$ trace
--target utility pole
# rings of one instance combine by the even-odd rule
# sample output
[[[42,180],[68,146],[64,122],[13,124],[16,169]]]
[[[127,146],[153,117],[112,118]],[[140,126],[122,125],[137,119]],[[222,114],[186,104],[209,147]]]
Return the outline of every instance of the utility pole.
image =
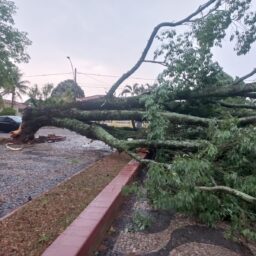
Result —
[[[74,80],[76,84],[77,81],[77,69],[75,67],[74,72]]]

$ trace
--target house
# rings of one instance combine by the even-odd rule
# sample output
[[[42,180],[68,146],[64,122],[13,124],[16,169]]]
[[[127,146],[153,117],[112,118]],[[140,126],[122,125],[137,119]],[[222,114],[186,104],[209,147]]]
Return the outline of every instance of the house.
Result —
[[[23,110],[27,107],[27,104],[14,101],[13,106],[13,108],[12,105],[12,101],[10,100],[3,99],[3,105],[4,103],[3,107],[5,108],[12,107],[16,112],[16,115],[22,115]]]

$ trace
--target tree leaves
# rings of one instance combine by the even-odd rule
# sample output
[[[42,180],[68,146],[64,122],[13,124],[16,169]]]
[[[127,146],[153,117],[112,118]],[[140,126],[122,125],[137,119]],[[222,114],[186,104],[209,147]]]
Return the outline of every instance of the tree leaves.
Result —
[[[29,56],[26,51],[27,46],[31,45],[31,41],[27,38],[27,33],[20,31],[14,27],[14,23],[13,16],[16,11],[16,7],[14,2],[6,0],[0,0],[0,88],[12,83],[12,77],[14,73],[13,70],[15,66],[15,63],[28,62]]]

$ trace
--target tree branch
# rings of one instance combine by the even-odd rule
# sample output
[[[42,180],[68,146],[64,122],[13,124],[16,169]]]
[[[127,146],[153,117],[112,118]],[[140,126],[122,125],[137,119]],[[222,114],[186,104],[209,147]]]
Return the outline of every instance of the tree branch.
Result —
[[[148,60],[144,60],[145,63],[150,63],[159,64],[164,66],[168,66],[169,65],[165,62],[160,61]]]
[[[239,120],[238,125],[240,126],[244,126],[252,124],[256,124],[256,116],[247,116],[249,117],[244,117],[237,119]]]
[[[200,18],[189,21],[192,22],[197,22],[201,19],[205,18],[206,17],[210,14],[215,11],[220,7],[222,0],[218,0],[215,6],[211,9],[204,15]],[[218,11],[222,11],[224,10],[220,10]]]
[[[216,87],[212,89],[202,90],[190,90],[178,92],[176,93],[175,98],[176,100],[193,99],[198,99],[208,97],[216,97],[220,98],[236,96],[244,96],[249,93],[256,92],[256,83],[252,83],[244,85],[239,84],[235,85],[231,85],[220,87]]]
[[[252,109],[256,109],[256,105],[239,104],[234,104],[222,102],[221,101],[219,102],[214,102],[217,103],[222,106],[228,108],[239,108]]]
[[[255,73],[256,75],[256,68],[254,68],[251,72],[240,78],[234,81],[233,85],[236,85],[242,82],[246,79],[254,75]]]
[[[160,29],[164,27],[175,27],[183,24],[190,21],[191,19],[197,15],[217,1],[218,0],[210,0],[205,3],[206,4],[200,5],[198,9],[191,14],[185,18],[177,22],[164,22],[157,25],[153,30],[143,51],[141,56],[134,66],[128,71],[121,76],[112,86],[110,90],[108,91],[107,96],[108,98],[112,97],[117,88],[141,66],[145,59],[149,50],[150,49],[155,37]]]
[[[130,120],[143,121],[147,120],[146,117],[146,112],[142,111],[134,110],[128,111],[130,110],[104,110],[100,111],[96,110],[92,111],[80,111],[76,109],[66,110],[58,111],[60,110],[52,109],[54,110],[49,110],[48,115],[56,117],[68,117],[77,119],[84,122],[93,121],[116,120]],[[159,114],[166,118],[168,120],[174,123],[185,124],[199,125],[207,127],[211,121],[211,119],[205,118],[189,115],[180,114],[172,112],[160,112]],[[34,114],[36,115],[40,115],[40,112]]]
[[[155,148],[166,148],[174,150],[196,151],[200,148],[204,147],[207,143],[206,141],[192,141],[186,140],[188,141],[182,140],[183,141],[173,140],[164,140],[166,141],[156,140],[151,141],[143,140],[132,140],[130,141],[123,141],[123,142],[128,148],[132,149],[140,147]]]
[[[89,138],[94,139],[100,140],[104,142],[108,145],[126,153],[136,160],[144,164],[155,164],[163,166],[169,169],[170,165],[168,164],[155,162],[155,161],[147,159],[143,159],[136,154],[132,152],[130,152],[127,146],[126,141],[120,140],[117,139],[107,132],[101,127],[94,124],[92,125],[85,124],[81,122],[74,119],[70,119],[66,118],[64,119],[54,119],[51,121],[52,125],[59,127],[64,127],[76,132]]]
[[[210,187],[200,186],[196,188],[202,191],[217,192],[226,192],[239,198],[246,202],[256,204],[256,198],[251,196],[247,194],[232,188],[224,186],[218,186]]]

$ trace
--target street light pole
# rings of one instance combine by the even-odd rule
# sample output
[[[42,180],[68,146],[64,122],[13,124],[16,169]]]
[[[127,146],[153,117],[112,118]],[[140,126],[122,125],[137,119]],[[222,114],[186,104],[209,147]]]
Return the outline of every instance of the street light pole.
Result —
[[[76,76],[77,72],[76,67],[74,70],[73,65],[71,59],[68,55],[67,58],[69,60],[71,67],[74,81],[76,84]]]

